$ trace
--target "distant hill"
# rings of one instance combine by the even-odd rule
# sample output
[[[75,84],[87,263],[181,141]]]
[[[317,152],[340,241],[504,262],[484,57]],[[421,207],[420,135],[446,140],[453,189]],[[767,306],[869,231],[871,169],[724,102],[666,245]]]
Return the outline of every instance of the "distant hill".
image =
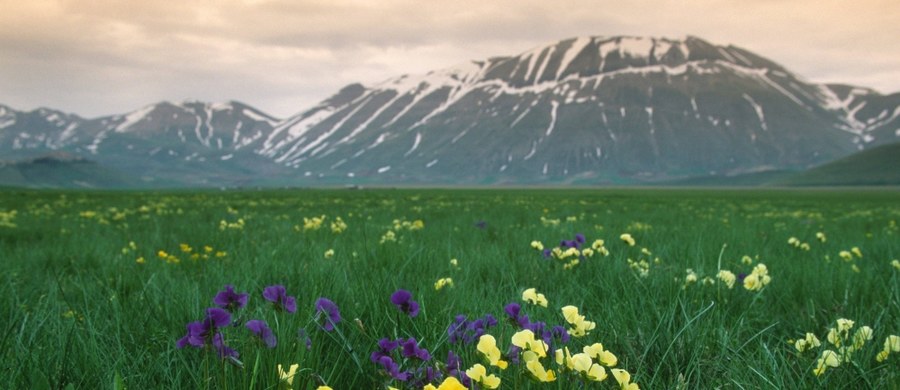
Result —
[[[793,186],[849,186],[870,185],[874,186],[887,185],[900,185],[900,143],[883,145],[816,167],[795,175],[775,180],[770,184]]]
[[[676,183],[710,185],[752,185],[772,179],[770,172],[804,171],[877,146],[900,142],[900,93],[884,95],[869,89],[846,85],[812,83],[771,60],[739,47],[716,45],[694,36],[681,39],[618,36],[574,38],[553,42],[516,54],[491,57],[417,75],[400,75],[372,85],[350,84],[313,107],[299,108],[296,115],[279,119],[241,102],[160,102],[123,114],[90,119],[44,107],[26,112],[0,105],[0,157],[20,161],[60,151],[95,161],[55,161],[61,172],[49,172],[50,163],[37,161],[5,168],[8,180],[28,185],[95,186],[116,185],[208,187],[360,185],[632,185]],[[889,175],[898,165],[875,167],[868,175]]]
[[[11,162],[0,162],[0,186],[7,186],[41,188],[125,188],[138,186],[139,181],[124,174],[86,159],[60,153],[56,153],[30,159]]]

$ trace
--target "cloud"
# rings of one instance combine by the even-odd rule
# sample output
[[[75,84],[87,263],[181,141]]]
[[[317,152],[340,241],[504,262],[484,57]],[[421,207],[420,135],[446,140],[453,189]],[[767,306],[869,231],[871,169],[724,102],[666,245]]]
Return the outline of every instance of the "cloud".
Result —
[[[846,2],[833,0],[747,1],[720,0],[668,1],[635,0],[624,2],[576,0],[563,2],[529,0],[465,1],[264,0],[175,1],[97,0],[31,0],[27,2],[7,2],[0,17],[0,103],[26,108],[49,106],[90,116],[125,112],[155,101],[191,98],[213,101],[241,100],[281,117],[294,114],[324,99],[351,81],[372,84],[403,73],[422,73],[468,61],[503,55],[514,55],[540,45],[575,36],[632,35],[677,37],[696,35],[717,44],[735,44],[769,58],[811,80],[862,84],[887,92],[900,92],[900,55],[893,40],[900,35],[900,9],[892,1],[872,0]]]

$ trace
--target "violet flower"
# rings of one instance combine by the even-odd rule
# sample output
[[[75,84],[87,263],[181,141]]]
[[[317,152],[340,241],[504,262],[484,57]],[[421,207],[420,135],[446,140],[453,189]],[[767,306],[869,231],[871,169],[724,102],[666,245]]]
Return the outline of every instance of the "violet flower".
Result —
[[[341,321],[341,317],[337,305],[329,299],[320,297],[315,304],[315,308],[318,316],[319,313],[324,313],[327,317],[323,326],[323,330],[330,331],[334,330],[334,325]]]
[[[429,352],[425,349],[419,347],[415,338],[411,338],[401,343],[401,355],[408,358],[413,357],[417,358],[423,361],[426,361],[431,359]]]
[[[239,356],[238,352],[224,344],[224,339],[221,333],[216,333],[213,338],[212,343],[217,352],[219,357],[223,359],[228,358],[232,358],[237,359]]]
[[[296,312],[296,301],[294,297],[287,295],[285,287],[281,285],[272,285],[264,288],[263,297],[267,300],[274,303],[277,310],[284,310],[290,313]]]
[[[271,329],[267,325],[264,321],[260,320],[249,320],[245,325],[251,332],[258,336],[265,345],[269,348],[273,348],[277,345],[276,339]]]
[[[412,294],[406,290],[401,289],[394,292],[391,296],[391,301],[397,308],[411,317],[416,317],[419,312],[419,306],[418,302],[412,300]]]
[[[246,293],[236,293],[232,285],[226,285],[223,291],[218,292],[213,301],[217,305],[231,312],[232,312],[236,309],[242,308],[247,305],[249,295]]]
[[[176,347],[182,348],[188,345],[198,348],[201,348],[211,343],[216,333],[217,328],[228,326],[231,320],[231,314],[220,308],[208,308],[206,316],[203,321],[193,322],[186,325],[187,333],[184,337],[177,342]]]

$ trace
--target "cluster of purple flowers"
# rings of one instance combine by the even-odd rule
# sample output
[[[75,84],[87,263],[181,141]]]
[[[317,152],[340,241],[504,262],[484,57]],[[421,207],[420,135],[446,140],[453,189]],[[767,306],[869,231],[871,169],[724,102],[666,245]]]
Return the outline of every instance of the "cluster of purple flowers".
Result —
[[[238,321],[232,322],[232,314],[248,305],[249,293],[237,293],[232,285],[226,285],[223,290],[217,293],[212,301],[217,307],[206,308],[206,314],[203,320],[186,324],[187,334],[175,343],[178,348],[189,346],[202,349],[211,348],[215,350],[220,358],[228,360],[240,365],[238,352],[226,345],[223,330],[229,327],[239,326]],[[262,295],[265,300],[272,303],[275,310],[280,312],[295,313],[297,309],[296,298],[287,294],[286,289],[283,285],[274,285],[263,288]],[[327,298],[319,298],[315,304],[316,315],[323,318],[322,328],[327,331],[333,330],[335,325],[341,321],[340,313],[336,304]],[[266,348],[274,348],[278,345],[275,334],[263,319],[250,319],[243,324]],[[308,349],[311,342],[307,335],[305,341]],[[305,337],[305,331],[301,329],[299,333]]]
[[[558,247],[564,251],[570,248],[580,249],[585,244],[586,240],[585,236],[581,233],[577,233],[573,240],[561,240],[561,241]],[[545,258],[550,258],[553,252],[553,248],[545,248],[542,253]]]
[[[454,344],[462,342],[466,345],[471,344],[479,339],[483,335],[487,333],[487,329],[497,325],[498,323],[494,316],[488,314],[481,318],[469,321],[465,315],[457,315],[447,330],[448,336],[448,342]]]

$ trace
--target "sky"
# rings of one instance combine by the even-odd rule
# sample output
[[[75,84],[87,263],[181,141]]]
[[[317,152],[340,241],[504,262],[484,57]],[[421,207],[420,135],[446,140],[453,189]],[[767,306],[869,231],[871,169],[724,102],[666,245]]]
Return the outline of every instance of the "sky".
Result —
[[[627,0],[562,0],[558,1],[530,0],[411,0],[0,0],[0,103],[22,111],[45,106],[89,118],[126,113],[160,101],[200,100],[210,102],[241,101],[281,119],[305,111],[351,82],[371,85],[402,74],[420,74],[473,60],[512,55],[564,39],[581,36],[638,36],[680,38],[692,35],[718,45],[736,45],[773,60],[810,82],[836,82],[872,88],[883,94],[900,92],[900,2],[893,0]]]

